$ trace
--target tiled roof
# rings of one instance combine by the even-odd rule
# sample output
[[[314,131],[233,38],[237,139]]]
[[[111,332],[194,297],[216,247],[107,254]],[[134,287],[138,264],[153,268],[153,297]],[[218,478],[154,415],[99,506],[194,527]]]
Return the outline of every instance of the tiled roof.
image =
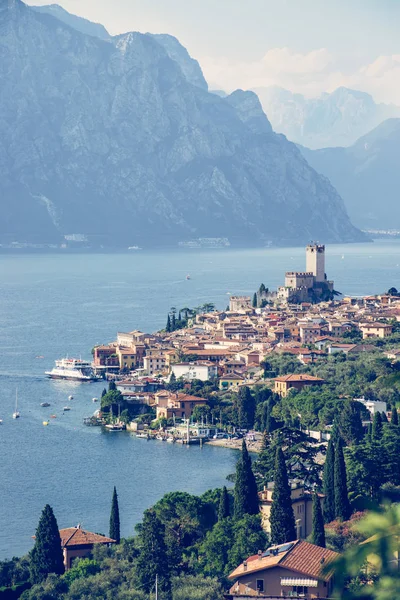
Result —
[[[313,376],[305,374],[291,374],[283,376],[282,376],[275,378],[275,381],[282,382],[324,382],[324,380],[320,378]]]
[[[327,581],[330,579],[330,574],[325,572],[326,565],[338,558],[339,554],[333,551],[309,543],[305,541],[301,541],[288,552],[280,563],[280,566],[293,570],[308,576],[313,577]]]
[[[68,547],[85,545],[103,543],[115,543],[115,540],[102,535],[86,531],[79,527],[73,527],[71,528],[62,529],[58,532],[60,533],[62,547]]]

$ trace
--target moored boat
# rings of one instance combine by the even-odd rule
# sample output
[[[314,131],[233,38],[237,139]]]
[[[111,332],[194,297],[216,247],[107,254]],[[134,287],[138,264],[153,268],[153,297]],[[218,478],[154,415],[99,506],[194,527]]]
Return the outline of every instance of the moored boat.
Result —
[[[50,405],[51,404],[47,402],[43,402],[39,405],[42,407],[49,407]]]
[[[64,358],[55,361],[55,367],[50,371],[46,371],[45,373],[49,378],[56,379],[64,379],[84,382],[85,381],[95,381],[100,378],[95,374],[92,366],[90,362],[81,359],[69,358]],[[71,395],[70,400],[74,398]]]

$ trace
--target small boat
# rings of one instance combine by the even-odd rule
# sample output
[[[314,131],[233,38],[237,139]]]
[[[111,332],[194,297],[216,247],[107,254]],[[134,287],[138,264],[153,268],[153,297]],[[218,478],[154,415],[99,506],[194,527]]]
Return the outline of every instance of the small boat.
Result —
[[[174,443],[175,441],[173,437],[167,437],[166,442],[170,443]]]
[[[14,420],[20,417],[20,412],[18,410],[18,391],[16,388],[16,395],[15,410],[12,416]]]
[[[50,415],[50,418],[54,419],[57,418],[56,415],[52,414],[54,415]]]
[[[66,407],[63,407],[63,411],[66,412],[66,411],[70,411],[72,409],[68,406],[64,406]]]
[[[39,355],[34,358],[38,359],[42,359],[45,357],[43,355]]]
[[[39,405],[42,407],[49,407],[50,405],[51,404],[47,402],[43,402]]]
[[[189,274],[186,275],[186,280],[190,280],[191,278]]]
[[[112,431],[121,431],[125,429],[125,424],[123,423],[112,423],[110,424],[106,424],[105,427],[107,430]]]
[[[4,423],[3,422],[3,419],[0,419],[0,424]]]
[[[98,398],[94,398],[96,397],[92,398],[92,402],[94,403],[98,402]]]
[[[136,436],[138,438],[149,439],[149,435],[146,433],[137,433]]]
[[[49,421],[43,421],[43,426],[48,426],[49,425]]]
[[[68,398],[69,401],[73,400],[74,398],[71,394]]]
[[[175,443],[184,444],[185,442],[185,440],[183,438],[179,438],[175,440],[177,442]]]
[[[158,434],[156,437],[157,440],[164,441],[164,437],[162,435]]]

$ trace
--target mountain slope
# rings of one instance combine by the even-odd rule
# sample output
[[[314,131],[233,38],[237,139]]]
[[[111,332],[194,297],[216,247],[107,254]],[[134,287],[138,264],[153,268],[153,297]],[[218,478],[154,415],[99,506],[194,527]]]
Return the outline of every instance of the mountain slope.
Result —
[[[329,242],[363,240],[362,234],[351,225],[340,197],[327,180],[311,169],[296,147],[281,136],[274,134],[254,93],[238,91],[224,99],[208,92],[194,61],[169,39],[135,33],[120,35],[105,41],[77,31],[53,16],[30,9],[18,0],[0,0],[0,92],[0,201],[3,218],[0,222],[0,239],[55,239],[74,232],[86,233],[96,243],[122,245],[138,243],[142,245],[169,244],[194,237],[227,236],[236,244],[259,244],[271,239],[275,243],[297,244],[316,238]]]
[[[292,141],[313,149],[336,146],[350,146],[360,137],[368,132],[386,119],[392,117],[400,117],[400,107],[392,105],[376,104],[371,96],[366,93],[341,87],[329,94],[325,93],[317,98],[308,99],[300,94],[296,94],[278,87],[255,89],[275,131],[283,133]]]
[[[350,148],[328,148],[314,151],[302,148],[302,152],[310,164],[319,172],[327,176],[342,196],[353,222],[364,228],[373,228],[400,229],[400,205],[399,200],[400,178],[400,119],[388,119],[368,134],[362,137]]]

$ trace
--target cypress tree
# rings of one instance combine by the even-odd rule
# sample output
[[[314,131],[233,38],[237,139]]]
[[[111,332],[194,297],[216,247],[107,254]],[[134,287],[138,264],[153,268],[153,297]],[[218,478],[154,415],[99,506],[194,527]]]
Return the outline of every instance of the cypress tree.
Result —
[[[387,413],[383,412],[381,414],[380,412],[381,416],[382,423],[388,423],[388,419],[386,414]]]
[[[64,573],[63,553],[61,546],[61,540],[58,527],[57,522],[52,509],[47,503],[41,515],[36,532],[35,540],[35,544],[30,554],[30,579],[33,584],[39,583],[45,580],[50,573],[54,573],[60,575]]]
[[[339,440],[336,446],[335,450],[334,473],[335,499],[335,517],[344,521],[348,519],[351,513],[348,497],[346,468],[343,451],[343,445],[341,440]]]
[[[171,326],[171,331],[175,331],[176,329],[176,320],[175,313],[172,313]]]
[[[171,323],[170,314],[168,314],[166,328],[165,327],[166,332],[171,332]]]
[[[325,494],[324,507],[323,511],[325,524],[335,520],[335,495],[334,472],[335,451],[332,437],[329,441],[327,451],[323,474],[323,493]]]
[[[167,547],[165,541],[165,527],[152,509],[145,511],[140,533],[140,546],[136,564],[136,576],[141,589],[148,594],[153,591],[157,576],[158,582],[158,588],[160,596],[163,600],[170,600],[171,594],[170,568],[169,564]]]
[[[245,440],[242,441],[242,451],[241,456],[236,465],[236,475],[234,491],[234,515],[236,519],[240,519],[246,514],[254,515],[259,513],[259,506],[257,486],[254,475],[252,470],[251,459],[248,453]]]
[[[117,493],[115,485],[114,487],[112,499],[110,519],[109,526],[109,538],[116,540],[117,544],[121,543],[120,542],[120,520],[119,511],[118,498]]]
[[[326,547],[325,533],[324,526],[324,521],[319,497],[317,493],[314,493],[313,497],[312,512],[312,530],[311,543],[321,547]]]
[[[380,412],[376,412],[373,419],[372,430],[372,438],[374,441],[378,441],[381,439],[382,435],[383,426],[382,421],[382,417]]]
[[[275,462],[274,487],[272,498],[272,503],[270,515],[271,541],[272,544],[282,544],[296,539],[295,521],[291,498],[291,493],[284,456],[282,449],[277,447]]]
[[[219,505],[218,516],[218,521],[221,521],[226,518],[230,516],[230,508],[229,497],[226,486],[224,486],[221,493]]]
[[[395,405],[394,405],[392,409],[391,424],[398,426],[399,422],[397,409]]]
[[[257,295],[258,294],[254,293],[252,302],[252,306],[253,308],[257,308],[258,303],[257,299]]]
[[[114,380],[112,380],[109,382],[109,386],[108,390],[111,391],[115,391],[116,389],[116,384]]]
[[[101,398],[103,398],[107,393],[107,391],[104,387],[101,394]]]

